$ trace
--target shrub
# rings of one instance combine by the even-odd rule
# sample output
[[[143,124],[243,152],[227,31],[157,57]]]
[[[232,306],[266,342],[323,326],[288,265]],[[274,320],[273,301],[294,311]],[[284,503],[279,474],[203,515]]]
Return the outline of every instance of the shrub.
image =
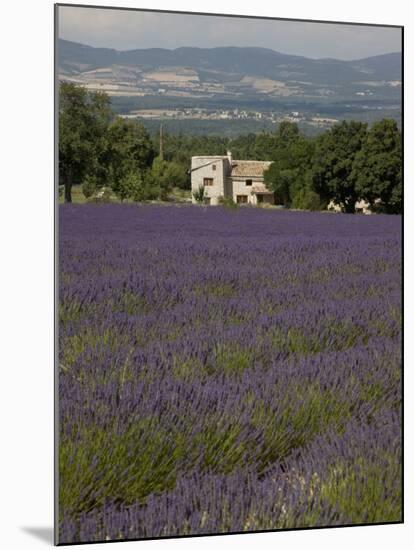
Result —
[[[119,184],[117,193],[121,200],[129,198],[136,202],[157,199],[160,195],[160,188],[154,184],[152,177],[148,173],[137,171],[126,173],[126,175],[121,180]]]
[[[231,198],[219,197],[219,204],[227,208],[233,209],[237,209],[239,207],[237,203]]]
[[[151,177],[160,190],[159,194],[162,200],[167,200],[170,193],[174,187],[178,187],[182,188],[185,187],[187,182],[185,170],[178,164],[174,162],[169,162],[162,160],[158,157],[156,157],[153,162],[151,172]]]
[[[293,197],[292,206],[294,208],[305,210],[316,211],[324,209],[324,206],[319,195],[314,191],[306,188],[302,189]]]
[[[193,192],[193,196],[196,201],[197,202],[201,204],[202,202],[203,204],[205,197],[206,199],[205,189],[203,186],[199,186],[199,188],[195,191]]]
[[[96,177],[91,175],[87,175],[84,179],[83,183],[82,184],[82,191],[84,195],[87,199],[93,196],[97,189],[97,182]]]

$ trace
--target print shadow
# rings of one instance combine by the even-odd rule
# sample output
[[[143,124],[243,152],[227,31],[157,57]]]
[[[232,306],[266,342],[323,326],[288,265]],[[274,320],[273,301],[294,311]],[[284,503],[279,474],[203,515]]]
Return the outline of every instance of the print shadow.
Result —
[[[22,531],[26,532],[36,538],[53,545],[54,541],[53,534],[53,527],[21,527]]]

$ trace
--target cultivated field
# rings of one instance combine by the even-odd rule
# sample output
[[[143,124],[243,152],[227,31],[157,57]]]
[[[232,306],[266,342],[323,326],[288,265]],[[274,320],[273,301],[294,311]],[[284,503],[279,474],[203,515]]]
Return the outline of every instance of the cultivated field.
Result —
[[[397,216],[366,216],[278,211],[247,208],[110,205],[60,205],[60,542],[71,542],[399,521],[401,517],[400,415],[401,333],[401,218]]]

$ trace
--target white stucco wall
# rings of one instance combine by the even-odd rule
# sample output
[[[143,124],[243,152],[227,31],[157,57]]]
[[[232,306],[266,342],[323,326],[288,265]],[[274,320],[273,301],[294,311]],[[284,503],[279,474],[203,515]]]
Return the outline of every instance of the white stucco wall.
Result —
[[[204,178],[213,178],[214,182],[213,186],[205,186],[205,196],[211,199],[211,204],[218,204],[219,198],[224,196],[225,193],[224,184],[225,177],[228,172],[228,161],[226,157],[198,156],[200,157],[192,157],[191,170],[192,203],[196,203],[193,193],[203,186]],[[213,170],[213,164],[217,168]]]
[[[237,195],[247,195],[247,200],[249,204],[255,204],[255,195],[251,194],[254,183],[261,180],[251,178],[233,177],[232,188],[232,197],[234,202],[237,202]],[[246,185],[246,179],[253,179],[253,184],[249,186]]]
[[[237,195],[247,195],[248,199],[248,204],[254,205],[258,204],[257,197],[256,193],[251,193],[254,191],[255,185],[259,184],[263,184],[264,180],[262,177],[252,177],[248,178],[242,177],[233,177],[232,188],[232,197],[235,203],[237,200]],[[263,203],[274,204],[274,195],[270,194],[263,194]],[[251,186],[246,185],[246,179],[252,179],[252,184]]]
[[[193,193],[197,191],[200,187],[204,187],[205,191],[205,197],[210,199],[210,205],[217,205],[222,197],[231,199],[236,203],[238,194],[247,196],[247,204],[257,205],[257,195],[251,192],[258,183],[263,187],[264,178],[260,177],[236,176],[230,177],[231,169],[231,156],[194,156],[191,162],[191,180],[192,202],[196,203]],[[273,195],[263,195],[263,203],[274,204],[274,200]],[[214,182],[212,186],[204,186],[204,178],[212,178]],[[252,180],[252,185],[245,185],[248,179]]]

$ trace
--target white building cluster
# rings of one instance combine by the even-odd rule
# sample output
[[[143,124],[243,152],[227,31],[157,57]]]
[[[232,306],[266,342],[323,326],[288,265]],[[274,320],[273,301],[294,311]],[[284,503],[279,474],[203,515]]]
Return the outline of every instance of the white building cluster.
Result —
[[[268,189],[264,183],[264,173],[269,167],[272,162],[266,161],[244,160],[234,160],[230,151],[225,156],[193,156],[191,164],[191,183],[193,196],[192,201],[196,202],[194,195],[200,188],[204,188],[204,202],[213,205],[218,205],[221,199],[230,199],[239,204],[275,204],[274,193]]]

